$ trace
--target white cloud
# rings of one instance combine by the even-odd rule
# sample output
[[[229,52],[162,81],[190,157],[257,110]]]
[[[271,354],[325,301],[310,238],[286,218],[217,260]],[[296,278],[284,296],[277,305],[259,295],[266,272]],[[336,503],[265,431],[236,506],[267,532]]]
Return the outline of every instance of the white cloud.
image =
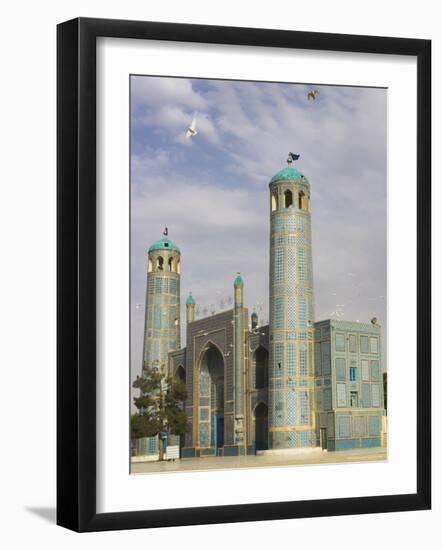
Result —
[[[206,108],[207,103],[203,96],[195,91],[192,86],[191,82],[187,79],[160,77],[132,77],[131,84],[131,96],[133,105],[137,107],[165,105],[179,105],[191,109],[202,110]]]

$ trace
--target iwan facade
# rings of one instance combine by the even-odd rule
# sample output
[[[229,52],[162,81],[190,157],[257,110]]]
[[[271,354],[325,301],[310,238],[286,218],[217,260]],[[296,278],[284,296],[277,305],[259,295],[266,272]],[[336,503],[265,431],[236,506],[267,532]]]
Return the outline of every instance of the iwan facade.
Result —
[[[268,451],[282,452],[316,448],[336,450],[380,445],[383,408],[381,350],[381,329],[377,324],[334,321],[314,322],[310,183],[300,171],[289,166],[272,177],[269,186],[270,252],[269,325],[261,326],[255,312],[250,316],[245,304],[246,283],[239,274],[233,282],[233,309],[199,319],[195,318],[197,294],[188,296],[186,304],[186,348],[179,348],[179,296],[181,252],[169,239],[160,239],[150,248],[148,258],[146,321],[144,340],[144,361],[167,366],[169,372],[186,382],[188,397],[184,405],[189,422],[189,430],[181,442],[181,457],[242,455]]]

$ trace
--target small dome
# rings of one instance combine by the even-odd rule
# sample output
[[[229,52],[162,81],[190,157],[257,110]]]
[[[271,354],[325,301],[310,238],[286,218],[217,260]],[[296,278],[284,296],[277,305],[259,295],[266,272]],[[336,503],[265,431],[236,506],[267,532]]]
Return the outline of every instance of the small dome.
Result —
[[[234,286],[243,286],[244,284],[243,278],[242,278],[240,274],[238,274],[234,281]]]
[[[300,171],[295,168],[290,167],[286,167],[278,172],[271,178],[270,183],[273,183],[279,181],[294,181],[305,182],[307,181],[304,175]]]
[[[180,251],[178,247],[170,240],[166,238],[162,238],[154,243],[150,246],[149,251],[150,252],[157,250],[168,250],[175,251],[179,253],[180,253]]]
[[[196,302],[195,301],[194,296],[193,298],[192,293],[189,293],[189,295],[186,301],[186,305],[195,305]]]

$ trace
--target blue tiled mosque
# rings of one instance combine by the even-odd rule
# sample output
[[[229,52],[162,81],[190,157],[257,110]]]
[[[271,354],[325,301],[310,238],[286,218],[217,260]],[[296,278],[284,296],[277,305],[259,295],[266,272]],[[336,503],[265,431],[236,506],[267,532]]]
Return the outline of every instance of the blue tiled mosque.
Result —
[[[313,286],[310,183],[300,171],[290,165],[272,176],[269,184],[270,248],[269,283],[269,324],[262,326],[255,311],[251,315],[243,303],[247,285],[240,274],[233,281],[233,309],[196,319],[195,312],[197,297],[189,294],[186,303],[186,346],[180,347],[180,249],[168,238],[164,237],[153,244],[148,251],[148,263],[143,360],[184,381],[187,387],[188,397],[184,405],[190,429],[180,443],[182,457],[239,455],[261,453],[281,453],[312,448],[332,451],[364,447],[375,447],[385,444],[385,415],[382,377],[381,328],[375,319],[366,323],[337,320],[315,321]]]

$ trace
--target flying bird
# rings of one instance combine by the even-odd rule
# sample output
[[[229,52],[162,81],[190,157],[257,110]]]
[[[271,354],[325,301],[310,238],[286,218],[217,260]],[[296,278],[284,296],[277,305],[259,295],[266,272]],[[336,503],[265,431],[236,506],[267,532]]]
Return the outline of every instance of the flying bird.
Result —
[[[307,97],[308,100],[316,100],[316,96],[320,93],[319,92],[317,89],[313,89],[308,92]]]
[[[194,115],[194,117],[191,124],[190,125],[187,129],[185,136],[188,139],[196,135],[198,132],[196,128],[196,118]]]

